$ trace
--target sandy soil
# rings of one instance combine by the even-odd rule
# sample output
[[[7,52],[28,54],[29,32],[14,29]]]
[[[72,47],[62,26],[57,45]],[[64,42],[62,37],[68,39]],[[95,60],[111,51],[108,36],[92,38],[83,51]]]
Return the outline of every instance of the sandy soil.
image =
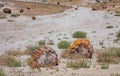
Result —
[[[70,9],[63,13],[59,14],[51,15],[39,16],[38,15],[36,20],[32,20],[31,17],[22,16],[15,18],[9,17],[6,19],[1,19],[0,22],[1,26],[0,27],[0,37],[1,43],[0,41],[1,48],[0,46],[1,51],[3,51],[11,49],[24,47],[28,45],[29,44],[35,43],[37,41],[41,39],[43,39],[47,36],[48,38],[53,40],[56,45],[59,41],[58,38],[65,40],[65,37],[68,37],[67,41],[68,40],[72,42],[74,40],[71,36],[72,33],[76,31],[83,31],[87,32],[87,36],[92,42],[94,46],[94,48],[100,48],[99,42],[102,41],[104,41],[104,45],[106,48],[109,47],[120,47],[119,44],[120,43],[113,43],[116,38],[116,31],[117,33],[120,29],[119,23],[120,25],[119,17],[116,17],[109,13],[104,11],[93,11],[89,8],[80,7],[79,10]],[[108,29],[105,27],[109,25],[111,25],[115,28],[109,29]],[[109,35],[112,33],[114,35]],[[52,32],[50,35],[49,32]],[[94,32],[95,30],[95,34]]]
[[[31,16],[44,15],[54,14],[58,13],[63,12],[67,9],[71,8],[70,7],[62,5],[50,4],[48,3],[44,4],[46,3],[42,4],[44,3],[30,2],[20,1],[10,0],[6,0],[4,1],[0,0],[4,3],[5,7],[3,8],[8,7],[12,9],[12,13],[15,14],[19,14],[27,16]],[[22,9],[23,11],[23,13],[18,12]]]
[[[6,19],[0,19],[0,53],[2,53],[8,50],[13,50],[17,49],[21,50],[25,50],[26,47],[31,45],[33,46],[40,40],[46,39],[47,40],[49,39],[54,41],[55,45],[51,46],[52,47],[56,50],[57,50],[57,54],[59,55],[60,60],[60,64],[58,67],[54,67],[53,70],[52,70],[48,68],[43,68],[40,70],[31,70],[29,67],[11,68],[6,67],[5,70],[9,75],[8,76],[12,75],[17,76],[27,76],[40,76],[38,75],[44,76],[48,76],[46,75],[53,76],[68,76],[66,75],[73,76],[110,76],[110,74],[115,73],[120,73],[119,71],[120,69],[120,64],[116,65],[110,65],[110,68],[106,70],[102,70],[99,68],[101,67],[96,65],[96,67],[91,66],[91,68],[89,69],[83,69],[75,70],[68,68],[67,69],[65,65],[66,60],[61,58],[60,57],[61,50],[57,48],[57,43],[61,40],[66,40],[72,42],[75,40],[71,36],[73,32],[78,31],[83,31],[87,33],[87,38],[90,39],[94,47],[94,49],[102,49],[102,47],[104,46],[105,48],[114,47],[120,47],[120,42],[116,43],[114,43],[114,39],[116,39],[116,35],[117,33],[120,29],[120,17],[118,17],[114,16],[114,12],[112,15],[111,12],[103,11],[92,11],[91,8],[79,7],[78,10],[74,10],[74,8],[69,9],[62,13],[57,14],[40,16],[36,16],[36,20],[32,20],[31,17],[22,15],[18,17],[11,17],[8,14]],[[109,25],[113,26],[113,28],[109,29],[108,29],[105,27]],[[94,62],[95,58],[93,57],[92,61],[95,65],[96,63]],[[101,47],[100,42],[103,42],[103,45]]]

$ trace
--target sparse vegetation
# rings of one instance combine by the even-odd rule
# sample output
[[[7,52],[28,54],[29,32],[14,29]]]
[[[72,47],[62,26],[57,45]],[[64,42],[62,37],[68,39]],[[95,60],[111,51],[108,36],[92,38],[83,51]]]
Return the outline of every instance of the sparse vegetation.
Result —
[[[68,50],[64,50],[61,55],[62,58],[71,58],[70,55],[69,51]]]
[[[114,27],[110,25],[108,26],[105,27],[109,29],[113,28]]]
[[[120,76],[120,74],[116,73],[118,74],[111,74],[111,76]]]
[[[62,41],[58,43],[58,48],[61,49],[66,49],[70,47],[70,43],[67,41]]]
[[[45,45],[45,40],[41,40],[37,43],[39,43],[39,45]]]
[[[0,19],[5,19],[7,17],[2,15],[1,14]]]
[[[116,11],[115,14],[115,16],[120,16],[120,11]]]
[[[49,31],[48,34],[51,34],[55,31]]]
[[[7,76],[1,68],[0,69],[0,76]]]
[[[68,50],[63,50],[62,54],[61,55],[62,58],[65,58],[72,59],[70,58],[75,59],[77,58],[75,57],[80,58],[84,58],[84,56],[79,54],[70,54]]]
[[[19,61],[15,60],[13,62],[9,63],[9,67],[21,67],[21,63]]]
[[[75,69],[84,68],[90,68],[90,64],[85,60],[78,60],[76,61],[72,61],[67,63],[67,67]]]
[[[61,40],[59,37],[58,40]]]
[[[11,14],[11,17],[16,17],[20,16],[20,14]]]
[[[29,58],[27,61],[27,63],[31,68],[35,68],[34,67],[32,62],[35,60],[33,58]]]
[[[16,60],[14,56],[6,55],[1,55],[0,58],[0,65],[4,66],[15,67],[20,67],[21,65],[21,63],[20,62]]]
[[[34,46],[30,48],[32,51],[36,51],[34,50],[38,47]]]
[[[101,69],[108,69],[109,68],[109,64],[107,63],[101,63]]]
[[[15,56],[22,55],[24,53],[21,51],[14,50],[16,51],[7,51],[6,54],[8,55]]]
[[[93,31],[93,33],[96,33],[96,31]]]
[[[103,41],[101,41],[100,43],[99,41],[99,45],[103,45]]]
[[[39,46],[34,46],[30,47],[26,50],[29,50],[31,52],[35,51],[38,47]]]
[[[120,49],[118,48],[111,48],[106,51],[101,53],[99,53],[97,57],[98,57],[98,60],[96,60],[100,63],[103,63],[116,64],[120,62]]]
[[[119,39],[120,41],[120,31],[119,31],[116,36],[118,41]]]
[[[54,45],[54,44],[53,40],[49,40],[47,44],[50,45]]]
[[[42,2],[47,2],[47,0],[42,0]]]
[[[86,32],[79,31],[75,31],[77,32],[74,32],[72,36],[74,37],[72,38],[86,38]]]

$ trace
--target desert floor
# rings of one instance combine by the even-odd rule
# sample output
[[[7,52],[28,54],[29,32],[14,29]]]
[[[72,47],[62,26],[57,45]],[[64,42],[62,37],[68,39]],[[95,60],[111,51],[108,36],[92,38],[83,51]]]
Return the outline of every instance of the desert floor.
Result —
[[[5,67],[5,72],[7,72],[8,76],[69,76],[109,76],[113,73],[120,73],[120,64],[114,65],[110,65],[109,69],[104,70],[100,69],[100,66],[96,64],[95,59],[95,55],[93,56],[92,61],[93,65],[88,69],[83,69],[83,68],[76,70],[68,68],[65,65],[66,60],[60,57],[61,51],[61,50],[57,48],[57,43],[61,41],[62,40],[66,40],[71,42],[72,43],[75,39],[71,36],[73,32],[78,31],[83,31],[87,33],[87,37],[92,43],[94,47],[94,49],[101,49],[115,47],[120,47],[120,42],[117,43],[113,41],[116,39],[116,35],[120,30],[120,17],[114,16],[114,12],[110,11],[111,12],[103,11],[92,11],[91,8],[86,7],[82,7],[80,6],[77,10],[73,9],[77,7],[78,6],[73,6],[73,8],[65,7],[65,9],[62,8],[65,6],[61,6],[60,9],[62,9],[61,11],[55,12],[57,14],[53,14],[54,12],[49,13],[49,15],[37,14],[40,12],[37,12],[36,20],[32,20],[30,14],[29,15],[26,13],[30,12],[28,11],[24,14],[21,15],[17,17],[10,17],[10,15],[7,15],[7,18],[3,19],[0,19],[0,52],[1,54],[9,50],[19,50],[23,51],[25,50],[27,46],[34,46],[40,40],[48,40],[48,39],[53,41],[55,45],[49,46],[54,48],[59,56],[60,63],[59,66],[52,68],[53,69],[47,68],[43,68],[39,70],[35,69],[36,70],[32,70],[28,67],[12,68]],[[4,7],[10,7],[17,12],[18,12],[19,6],[17,9],[13,6],[15,5],[11,3],[9,4],[8,4]],[[110,25],[114,27],[110,29],[109,29],[105,27]],[[103,45],[98,44],[103,41]],[[4,8],[0,8],[1,13],[2,11],[2,9]],[[37,8],[33,10],[34,12]],[[32,14],[33,16],[36,14]],[[93,66],[96,65],[96,67]],[[62,13],[57,13],[60,12]]]

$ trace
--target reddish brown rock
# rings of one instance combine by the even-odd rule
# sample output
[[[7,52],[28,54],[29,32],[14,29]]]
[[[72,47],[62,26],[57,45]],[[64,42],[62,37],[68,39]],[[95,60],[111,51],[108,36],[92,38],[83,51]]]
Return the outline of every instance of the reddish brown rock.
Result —
[[[3,11],[4,13],[11,14],[12,12],[10,8],[4,8]]]

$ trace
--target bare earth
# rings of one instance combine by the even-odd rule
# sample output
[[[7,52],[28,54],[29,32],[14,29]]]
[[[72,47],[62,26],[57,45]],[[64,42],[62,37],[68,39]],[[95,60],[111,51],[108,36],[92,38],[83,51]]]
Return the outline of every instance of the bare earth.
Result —
[[[74,40],[71,35],[72,35],[73,32],[78,31],[83,31],[87,33],[88,40],[89,39],[90,39],[94,47],[94,49],[102,49],[102,46],[98,43],[100,42],[104,42],[104,45],[102,45],[106,48],[113,47],[120,47],[120,42],[116,43],[114,43],[114,39],[116,39],[116,34],[120,29],[120,17],[114,16],[114,12],[112,15],[111,12],[103,11],[92,11],[91,8],[83,7],[79,7],[78,10],[74,10],[74,8],[69,9],[62,13],[57,14],[40,16],[36,16],[36,20],[32,20],[30,16],[22,15],[18,17],[14,18],[15,17],[11,17],[8,14],[6,19],[0,19],[0,53],[2,53],[8,50],[12,50],[17,49],[22,50],[22,51],[26,49],[26,47],[32,45],[36,45],[36,41],[37,42],[46,38],[54,41],[55,45],[50,47],[54,47],[55,51],[56,49],[60,59],[60,65],[56,67],[51,70],[50,68],[43,68],[40,70],[32,70],[28,68],[30,67],[11,68],[6,67],[5,70],[8,75],[9,76],[13,76],[11,75],[18,76],[23,76],[22,74],[22,73],[25,74],[24,76],[110,76],[110,74],[115,73],[120,73],[120,64],[114,65],[110,65],[110,68],[106,70],[103,70],[99,68],[101,67],[97,65],[95,61],[95,55],[93,58],[91,63],[95,63],[88,69],[84,69],[74,70],[66,67],[65,65],[66,60],[65,60],[60,57],[61,51],[61,50],[57,48],[57,44],[60,40],[59,39],[63,40],[67,40],[71,42],[75,41]],[[105,27],[109,25],[113,26],[113,28],[109,29],[108,29]],[[2,11],[2,8],[0,8],[0,11]],[[14,7],[11,8],[15,9]],[[96,65],[95,67],[93,66]],[[12,72],[11,70],[12,68]]]

